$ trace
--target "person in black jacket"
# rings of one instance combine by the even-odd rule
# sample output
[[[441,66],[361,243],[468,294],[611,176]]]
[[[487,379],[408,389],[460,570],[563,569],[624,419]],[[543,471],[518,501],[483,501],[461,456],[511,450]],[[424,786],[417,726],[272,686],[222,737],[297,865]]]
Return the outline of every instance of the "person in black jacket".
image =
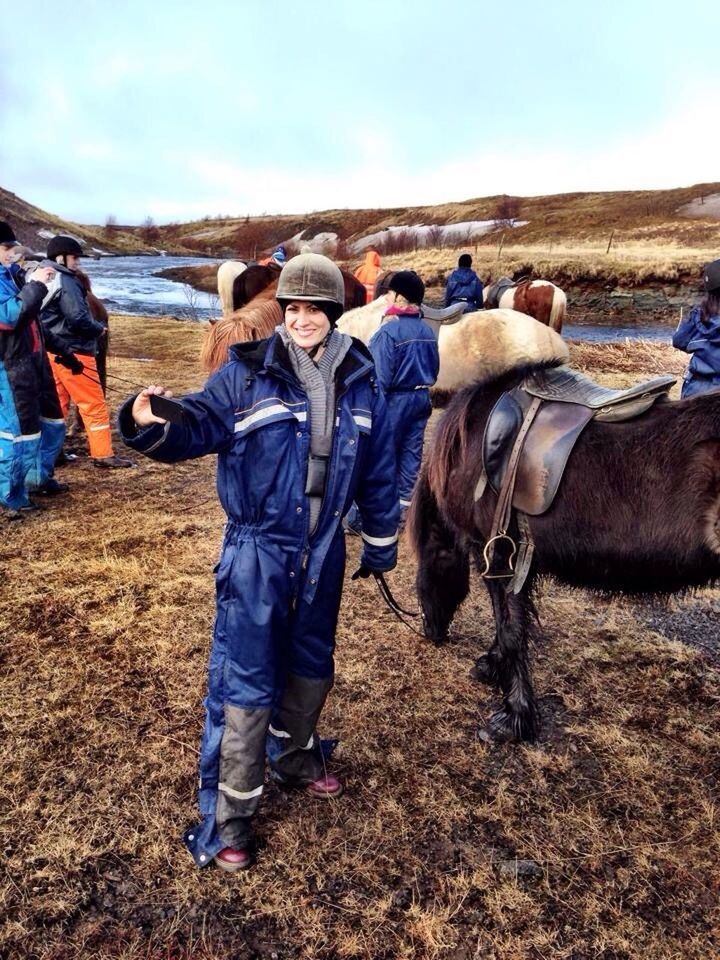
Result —
[[[113,454],[109,414],[99,375],[96,359],[99,341],[107,335],[106,328],[91,316],[84,288],[76,274],[83,249],[73,237],[57,236],[48,243],[47,256],[58,273],[44,301],[41,316],[49,351],[54,357],[52,368],[63,413],[67,415],[70,399],[76,403],[84,424],[94,465],[105,468],[131,467],[133,461]]]

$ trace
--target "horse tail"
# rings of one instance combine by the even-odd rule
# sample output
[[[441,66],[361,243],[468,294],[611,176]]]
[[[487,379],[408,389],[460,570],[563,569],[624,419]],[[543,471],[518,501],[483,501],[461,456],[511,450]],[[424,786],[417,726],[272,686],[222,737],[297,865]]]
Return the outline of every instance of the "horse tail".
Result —
[[[563,324],[566,312],[567,300],[565,292],[560,288],[555,285],[549,321],[549,327],[559,333],[562,331]]]

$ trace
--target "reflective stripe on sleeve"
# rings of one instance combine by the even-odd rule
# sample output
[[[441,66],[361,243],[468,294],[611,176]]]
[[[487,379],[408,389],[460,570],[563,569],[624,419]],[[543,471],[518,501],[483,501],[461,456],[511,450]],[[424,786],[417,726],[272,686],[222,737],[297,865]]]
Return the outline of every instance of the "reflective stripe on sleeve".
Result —
[[[362,531],[361,534],[363,540],[370,545],[380,547],[390,546],[398,541],[398,532],[389,537],[373,537]]]

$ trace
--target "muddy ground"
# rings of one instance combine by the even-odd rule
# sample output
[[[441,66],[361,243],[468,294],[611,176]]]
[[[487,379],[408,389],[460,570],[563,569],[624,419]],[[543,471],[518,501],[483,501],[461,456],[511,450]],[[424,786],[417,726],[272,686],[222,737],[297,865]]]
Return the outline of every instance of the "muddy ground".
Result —
[[[544,725],[538,744],[494,747],[478,736],[498,697],[469,678],[470,667],[491,638],[490,610],[476,581],[447,646],[437,650],[398,623],[382,605],[371,583],[347,584],[338,632],[337,681],[322,722],[322,733],[341,738],[333,767],[348,783],[343,799],[325,804],[269,786],[258,822],[259,850],[257,867],[240,877],[195,868],[178,839],[195,818],[196,763],[213,607],[212,574],[224,521],[213,491],[214,464],[208,460],[167,467],[140,460],[132,471],[100,472],[83,456],[60,473],[72,491],[23,523],[1,525],[0,669],[0,958],[168,960],[472,958],[557,960],[704,959],[720,955],[718,791],[720,732],[717,616],[720,592],[709,590],[662,605],[603,599],[547,582],[538,597],[542,630],[532,654]],[[111,373],[139,382],[158,381],[182,391],[198,385],[199,326],[159,320],[114,317]],[[573,346],[573,360],[606,383],[626,383],[665,370],[681,371],[685,359],[667,347],[646,344]],[[404,544],[399,567],[389,578],[402,603],[412,604],[414,563]],[[348,570],[358,562],[358,544],[351,541]]]

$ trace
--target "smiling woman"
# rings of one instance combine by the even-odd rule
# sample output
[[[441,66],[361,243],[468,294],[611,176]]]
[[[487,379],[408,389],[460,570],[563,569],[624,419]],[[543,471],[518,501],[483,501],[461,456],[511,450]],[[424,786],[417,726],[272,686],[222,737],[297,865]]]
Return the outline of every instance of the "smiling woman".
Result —
[[[334,326],[344,307],[344,280],[338,267],[322,255],[306,254],[291,259],[281,272],[277,294],[286,318],[269,340],[234,345],[230,362],[211,378],[203,390],[182,400],[182,416],[170,422],[152,412],[153,397],[168,395],[162,386],[150,385],[121,410],[119,424],[126,444],[166,464],[218,452],[218,493],[229,518],[217,574],[217,615],[210,659],[206,722],[200,761],[200,807],[203,820],[184,837],[198,867],[214,863],[229,873],[249,867],[253,856],[252,822],[264,789],[266,755],[273,779],[319,799],[339,798],[344,785],[326,769],[332,745],[319,739],[316,726],[333,682],[335,637],[345,567],[345,547],[342,520],[354,499],[362,511],[364,547],[360,577],[394,568],[397,557],[398,503],[391,422],[367,350]]]

